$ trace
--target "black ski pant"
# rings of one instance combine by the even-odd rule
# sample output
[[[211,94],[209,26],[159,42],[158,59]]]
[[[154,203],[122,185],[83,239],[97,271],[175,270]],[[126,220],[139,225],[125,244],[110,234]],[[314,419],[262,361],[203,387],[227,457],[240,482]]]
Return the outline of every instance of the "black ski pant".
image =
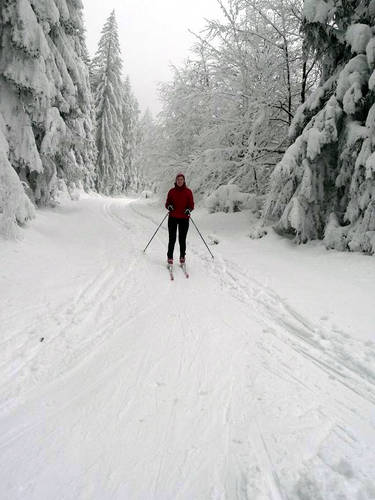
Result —
[[[180,251],[180,257],[185,257],[186,249],[186,240],[187,234],[189,227],[189,219],[177,218],[169,216],[168,222],[169,240],[167,258],[169,259],[173,259],[174,246],[176,241],[177,228],[178,226],[178,231]]]

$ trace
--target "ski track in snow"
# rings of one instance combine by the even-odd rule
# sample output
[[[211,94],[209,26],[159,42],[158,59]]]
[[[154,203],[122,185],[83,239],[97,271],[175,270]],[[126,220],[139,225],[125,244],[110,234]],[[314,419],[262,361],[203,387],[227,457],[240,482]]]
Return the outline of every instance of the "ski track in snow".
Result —
[[[219,264],[220,273],[226,277],[223,279],[224,285],[234,290],[237,297],[257,309],[265,321],[265,326],[270,327],[270,333],[278,337],[281,341],[286,343],[308,360],[315,363],[349,389],[375,404],[375,372],[370,366],[374,366],[375,350],[373,345],[352,339],[343,332],[325,329],[311,324],[294,310],[272,291],[263,286],[248,275],[241,273],[240,269],[232,263],[221,260]]]
[[[174,282],[170,282],[164,263],[166,232],[162,227],[145,256],[141,251],[157,220],[151,205],[107,199],[94,202],[113,234],[113,241],[87,281],[81,280],[73,298],[57,303],[35,309],[32,324],[16,323],[16,315],[4,316],[6,336],[1,341],[2,357],[0,391],[0,498],[12,498],[250,499],[375,499],[375,479],[371,464],[375,463],[375,402],[374,345],[350,338],[344,333],[312,324],[275,293],[229,259],[218,254],[213,264],[202,242],[189,235],[189,281],[176,269]],[[49,340],[44,344],[35,344],[34,330]]]
[[[65,303],[56,305],[52,310],[49,306],[47,319],[38,314],[32,324],[24,325],[3,343],[0,347],[4,349],[8,346],[11,351],[10,361],[2,372],[2,379],[1,384],[8,385],[9,380],[19,375],[19,388],[10,387],[13,398],[19,392],[27,390],[29,382],[34,383],[38,376],[42,374],[45,364],[39,357],[39,345],[35,347],[35,339],[29,336],[29,331],[38,331],[38,337],[48,336],[49,352],[45,354],[50,358],[56,340],[57,345],[55,355],[62,355],[68,368],[73,362],[86,354],[88,349],[110,329],[112,318],[108,311],[111,305],[111,299],[115,298],[120,292],[124,292],[127,276],[133,271],[137,259],[133,258],[129,264],[119,260],[112,264],[103,263],[96,274],[91,278],[77,294],[73,301],[69,298]],[[19,342],[18,349],[26,355],[21,356],[22,361],[13,362],[15,340]],[[95,323],[91,331],[97,335],[81,338],[79,332],[82,328],[85,333]],[[113,223],[113,219],[108,211],[110,203],[106,203],[103,208],[104,212],[109,221]],[[0,399],[7,404],[7,395]],[[66,369],[61,366],[62,372]],[[53,375],[59,375],[58,371]],[[32,363],[35,357],[36,362]]]
[[[219,277],[222,287],[230,291],[235,297],[252,308],[250,315],[254,318],[254,310],[259,314],[258,321],[265,326],[263,331],[268,337],[261,343],[263,349],[269,353],[268,359],[276,360],[281,349],[292,350],[303,359],[303,363],[312,363],[328,376],[322,386],[316,385],[307,386],[305,382],[295,377],[285,360],[280,360],[284,371],[281,375],[295,381],[309,390],[317,397],[328,391],[328,404],[331,412],[338,421],[340,430],[348,422],[352,422],[354,416],[358,418],[357,425],[362,426],[367,424],[373,436],[375,427],[375,371],[370,367],[375,367],[375,351],[374,344],[353,339],[343,332],[326,329],[313,325],[298,313],[272,290],[253,278],[236,264],[223,258],[219,254],[214,266],[210,266],[211,260],[205,252],[195,246],[191,250],[205,262],[211,276]],[[272,471],[274,478],[273,484],[277,485],[276,491],[281,495],[280,482],[270,459],[270,454],[260,426],[258,424],[253,435],[258,437],[257,447],[259,454],[270,466],[264,468]],[[360,396],[368,407],[364,417],[354,408],[361,403],[356,396]],[[341,398],[330,400],[332,396],[337,390],[336,385],[340,383]],[[278,342],[270,342],[269,335],[275,336]],[[326,385],[335,386],[329,391],[325,390]],[[273,350],[268,347],[272,343],[276,346]],[[344,419],[344,414],[348,414],[348,420]],[[132,207],[139,215],[143,214]],[[155,223],[154,219],[144,215],[149,218]],[[371,495],[373,490],[369,487]]]
[[[214,266],[210,267],[210,257],[194,248],[196,255],[206,262],[211,275],[219,277],[223,287],[233,292],[234,296],[258,311],[266,326],[270,328],[271,333],[290,345],[293,349],[328,372],[353,391],[361,395],[375,404],[375,344],[352,339],[343,332],[314,325],[304,318],[273,291],[256,280],[237,265],[221,257],[217,258]],[[132,207],[135,212],[142,216],[141,212]]]

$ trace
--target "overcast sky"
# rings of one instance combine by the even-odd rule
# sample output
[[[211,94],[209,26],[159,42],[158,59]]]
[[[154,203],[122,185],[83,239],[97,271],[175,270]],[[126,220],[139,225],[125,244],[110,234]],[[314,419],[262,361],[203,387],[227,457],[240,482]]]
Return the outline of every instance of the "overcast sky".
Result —
[[[132,87],[143,112],[148,106],[153,113],[157,113],[160,109],[157,91],[157,82],[171,80],[170,62],[178,66],[189,54],[189,48],[194,44],[194,37],[188,32],[189,28],[196,32],[202,30],[205,23],[204,18],[221,18],[219,7],[216,0],[87,0],[83,0],[85,25],[87,32],[87,45],[91,56],[95,54],[103,25],[113,8],[115,9],[119,30],[122,56],[124,64],[124,73],[129,75]]]

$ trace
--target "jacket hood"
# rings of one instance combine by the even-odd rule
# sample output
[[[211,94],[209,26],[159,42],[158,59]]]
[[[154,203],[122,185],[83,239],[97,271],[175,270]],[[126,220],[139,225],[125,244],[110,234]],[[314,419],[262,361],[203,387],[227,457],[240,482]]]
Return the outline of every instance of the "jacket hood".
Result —
[[[176,176],[175,180],[175,184],[174,184],[177,189],[181,189],[185,187],[186,187],[186,183],[184,174],[182,173],[178,173]],[[182,186],[181,187],[177,186],[177,177],[180,177],[178,176],[182,176],[184,180],[184,182]]]

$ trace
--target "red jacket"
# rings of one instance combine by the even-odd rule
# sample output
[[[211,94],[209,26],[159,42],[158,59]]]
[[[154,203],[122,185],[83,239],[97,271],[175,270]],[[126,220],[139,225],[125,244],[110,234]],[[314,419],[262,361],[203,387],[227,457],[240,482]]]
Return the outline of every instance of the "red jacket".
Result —
[[[194,203],[192,191],[184,184],[184,185],[180,187],[176,186],[168,191],[167,199],[165,205],[166,209],[170,205],[174,206],[174,210],[170,212],[170,216],[177,218],[182,218],[187,219],[190,217],[184,213],[187,208],[193,211],[194,207]]]

